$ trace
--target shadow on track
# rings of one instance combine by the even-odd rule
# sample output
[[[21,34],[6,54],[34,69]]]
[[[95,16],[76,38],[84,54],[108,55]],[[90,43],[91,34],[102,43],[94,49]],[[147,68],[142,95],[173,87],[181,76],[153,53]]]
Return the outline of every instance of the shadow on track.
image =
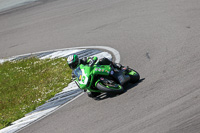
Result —
[[[117,96],[120,95],[121,95],[121,94],[109,93],[103,93],[99,95],[93,98],[93,99],[98,101],[103,100],[108,98],[112,98]],[[144,81],[142,80],[145,80],[145,78],[141,79],[140,78],[139,82],[138,82],[134,84],[128,84],[125,86],[125,90],[122,94],[127,92],[128,90],[136,86],[140,83]]]

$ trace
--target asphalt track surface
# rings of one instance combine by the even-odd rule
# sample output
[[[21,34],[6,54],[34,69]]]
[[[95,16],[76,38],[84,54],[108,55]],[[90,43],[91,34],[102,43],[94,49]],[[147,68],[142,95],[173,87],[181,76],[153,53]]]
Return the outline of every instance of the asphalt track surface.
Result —
[[[106,96],[98,100],[88,98],[86,94],[81,96],[77,99],[45,118],[20,131],[22,133],[60,133],[64,132],[73,133],[142,133],[200,133],[200,45],[200,0],[96,0],[68,0],[44,1],[31,7],[19,9],[13,12],[2,14],[0,17],[0,57],[9,57],[15,55],[46,50],[79,46],[84,46],[103,45],[112,47],[119,51],[121,56],[121,63],[134,68],[139,72],[144,80],[136,85],[129,85],[127,92],[117,96]]]

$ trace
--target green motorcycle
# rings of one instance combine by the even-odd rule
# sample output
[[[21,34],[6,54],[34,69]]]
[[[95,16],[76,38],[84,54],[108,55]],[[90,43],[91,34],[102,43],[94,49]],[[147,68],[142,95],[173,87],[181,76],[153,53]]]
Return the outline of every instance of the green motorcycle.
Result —
[[[104,92],[123,93],[124,91],[123,85],[124,85],[130,82],[131,83],[135,83],[139,81],[140,77],[139,73],[132,69],[127,67],[122,66],[121,68],[116,68],[111,65],[92,65],[94,66],[86,65],[82,65],[82,63],[79,67],[74,70],[74,73],[76,77],[75,82],[79,88],[85,91],[87,91],[89,97],[95,97]]]

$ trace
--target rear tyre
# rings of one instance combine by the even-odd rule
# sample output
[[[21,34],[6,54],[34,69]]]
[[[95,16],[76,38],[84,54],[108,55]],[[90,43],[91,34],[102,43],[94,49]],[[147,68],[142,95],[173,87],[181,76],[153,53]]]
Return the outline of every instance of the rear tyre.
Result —
[[[97,88],[98,89],[104,92],[109,92],[118,93],[119,94],[124,92],[124,88],[120,85],[115,83],[115,85],[111,84],[113,85],[110,85],[106,84],[106,85],[100,82],[98,82],[96,86]]]
[[[131,68],[129,73],[130,79],[131,84],[132,83],[136,83],[140,80],[140,76],[138,72],[132,69]]]

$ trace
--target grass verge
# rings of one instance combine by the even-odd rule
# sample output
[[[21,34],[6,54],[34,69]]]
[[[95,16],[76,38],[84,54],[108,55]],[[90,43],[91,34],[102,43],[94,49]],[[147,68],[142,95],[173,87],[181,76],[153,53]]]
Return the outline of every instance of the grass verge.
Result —
[[[5,62],[2,64],[0,64],[0,129],[4,128],[14,121],[22,117],[29,112],[33,110],[37,107],[43,104],[47,100],[54,96],[55,94],[59,92],[71,82],[71,70],[68,66],[66,62],[65,58],[49,59],[41,60],[35,57],[31,57],[31,58],[20,60],[9,62]]]

